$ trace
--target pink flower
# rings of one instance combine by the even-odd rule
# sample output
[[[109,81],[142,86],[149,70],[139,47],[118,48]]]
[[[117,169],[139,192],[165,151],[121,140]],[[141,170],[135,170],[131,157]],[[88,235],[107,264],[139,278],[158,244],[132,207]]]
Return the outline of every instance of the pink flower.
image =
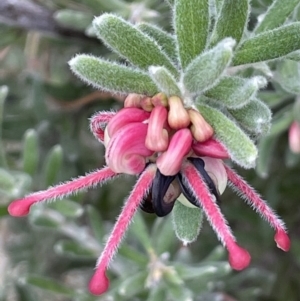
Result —
[[[164,216],[170,213],[181,192],[191,204],[202,208],[209,222],[229,254],[229,263],[233,269],[242,270],[250,264],[250,256],[248,252],[238,245],[225,218],[221,212],[218,203],[221,194],[228,184],[274,228],[276,245],[284,251],[289,251],[290,243],[283,223],[261,197],[237,174],[220,159],[228,158],[228,153],[219,141],[213,140],[213,129],[203,118],[200,112],[193,110],[186,110],[181,104],[178,97],[167,100],[161,94],[149,100],[138,95],[129,95],[125,101],[126,107],[117,113],[109,112],[96,113],[91,119],[91,130],[96,138],[107,147],[105,157],[107,166],[86,175],[43,191],[31,194],[22,199],[12,202],[8,209],[11,216],[23,216],[28,214],[31,206],[36,203],[44,201],[60,199],[84,189],[95,186],[122,174],[137,175],[138,179],[124,206],[120,215],[109,237],[103,252],[97,262],[95,273],[90,281],[89,288],[92,293],[97,295],[106,292],[109,286],[109,281],[106,276],[106,270],[120,243],[136,211],[140,208],[148,212],[155,213],[159,216]]]
[[[290,150],[295,153],[300,153],[300,124],[296,121],[295,121],[290,125],[289,132],[289,142]]]

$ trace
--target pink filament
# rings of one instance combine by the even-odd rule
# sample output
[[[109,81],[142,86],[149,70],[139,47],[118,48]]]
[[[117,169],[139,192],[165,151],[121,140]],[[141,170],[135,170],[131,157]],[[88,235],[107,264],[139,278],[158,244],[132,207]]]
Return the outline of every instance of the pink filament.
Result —
[[[36,203],[45,201],[50,200],[54,200],[63,198],[87,188],[94,186],[109,179],[110,179],[117,175],[110,168],[106,167],[101,169],[80,177],[59,185],[49,188],[49,189],[31,194],[21,199],[14,201],[9,205],[8,210],[9,214],[13,216],[24,216],[28,214],[32,205]]]
[[[107,291],[109,285],[109,281],[105,273],[110,261],[116,252],[125,233],[139,206],[145,195],[149,190],[154,178],[156,169],[154,165],[150,165],[143,173],[138,180],[136,184],[128,198],[123,208],[121,213],[118,218],[110,235],[103,251],[97,262],[96,270],[90,281],[89,285],[89,289],[92,294],[99,295]]]
[[[234,189],[235,189],[244,197],[248,204],[254,208],[260,215],[268,221],[271,226],[275,229],[276,233],[274,238],[276,242],[278,247],[285,251],[288,251],[290,247],[290,240],[286,232],[285,227],[283,222],[259,195],[255,190],[244,181],[242,177],[241,177],[230,168],[224,164],[229,180],[232,184]]]
[[[99,142],[103,143],[104,141],[104,130],[106,126],[108,123],[116,113],[114,112],[97,112],[91,117],[90,122],[90,129],[94,136]]]
[[[226,220],[222,214],[217,204],[214,200],[209,191],[205,183],[195,167],[190,163],[186,162],[183,168],[182,174],[183,174],[187,185],[189,186],[194,195],[199,201],[199,203],[203,209],[213,229],[216,233],[219,239],[227,249],[229,253],[229,262],[232,268],[237,270],[241,270],[245,268],[249,265],[251,258],[248,252],[244,249],[237,245],[235,238],[231,232]]]

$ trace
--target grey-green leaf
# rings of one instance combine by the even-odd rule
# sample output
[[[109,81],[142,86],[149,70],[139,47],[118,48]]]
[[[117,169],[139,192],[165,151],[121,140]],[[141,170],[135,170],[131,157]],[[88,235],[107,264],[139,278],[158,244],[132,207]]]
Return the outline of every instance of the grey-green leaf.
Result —
[[[54,19],[61,25],[65,27],[66,27],[79,30],[85,30],[91,23],[93,19],[93,15],[89,13],[81,11],[78,11],[70,9],[63,9],[56,11],[54,15]]]
[[[234,65],[240,65],[277,59],[299,49],[300,47],[300,41],[299,37],[300,27],[300,22],[294,22],[294,23],[283,26],[270,31],[264,32],[248,39],[242,42],[240,46],[236,52],[233,62]]]
[[[266,137],[262,137],[259,142],[258,147],[259,155],[257,160],[256,171],[259,176],[263,178],[267,178],[268,177],[271,164],[271,161],[273,157],[273,152],[275,148],[278,138],[278,136],[271,136],[267,135]]]
[[[183,81],[184,85],[188,92],[196,95],[204,91],[209,89],[214,86],[221,77],[225,70],[229,65],[231,61],[233,54],[233,48],[235,44],[234,40],[230,38],[226,38],[215,46],[215,47],[204,53],[200,55],[190,63],[186,70],[184,74]]]
[[[181,97],[181,92],[177,84],[175,79],[172,75],[166,68],[158,66],[151,66],[149,69],[149,73],[152,79],[156,84],[159,90],[164,93],[168,96],[172,96],[175,95],[179,97]]]
[[[135,93],[149,95],[153,95],[158,92],[158,90],[155,84],[147,74],[141,71],[122,65],[106,61],[102,59],[87,55],[78,55],[72,59],[69,63],[72,71],[84,81],[92,85],[97,88],[115,93]]]
[[[140,30],[152,38],[160,45],[163,50],[169,57],[172,61],[177,63],[178,58],[177,55],[176,42],[174,36],[154,25],[147,23],[141,23],[136,26],[140,29]]]
[[[253,99],[242,108],[233,110],[229,110],[233,116],[239,123],[243,127],[249,131],[257,135],[263,135],[268,133],[270,129],[271,125],[271,112],[267,105],[266,105],[261,101],[257,99]]]
[[[277,65],[277,67],[276,78],[279,83],[283,89],[290,93],[295,94],[300,94],[300,63],[296,62],[292,60],[284,59],[286,60],[280,61]]]
[[[183,70],[188,66],[190,62],[196,58],[206,47],[209,30],[210,23],[209,6],[209,0],[175,0],[174,15],[174,23],[178,46],[179,57],[181,64]]]
[[[264,15],[261,22],[259,22],[254,30],[254,32],[259,33],[269,30],[271,30],[284,24],[288,17],[299,3],[299,0],[290,0],[286,1],[282,0],[275,0]]]
[[[58,175],[61,169],[63,158],[63,148],[59,145],[55,145],[49,152],[46,157],[45,160],[44,168],[45,186],[47,187],[54,184],[56,182],[57,182]]]
[[[151,65],[157,65],[164,66],[170,70],[173,74],[177,75],[178,73],[176,69],[170,60],[158,44],[154,40],[132,25],[121,18],[111,14],[104,14],[99,17],[95,18],[93,22],[94,28],[97,35],[102,41],[122,57],[126,59],[134,65],[144,70],[148,70]]]
[[[221,141],[226,148],[229,154],[231,159],[239,165],[245,168],[250,168],[254,167],[257,156],[257,150],[255,145],[245,133],[231,120],[227,117],[219,110],[206,105],[200,103],[196,106],[207,122],[213,127],[216,138]]]
[[[202,210],[199,208],[191,208],[184,205],[179,201],[176,201],[174,207],[172,211],[172,219],[174,227],[175,232],[178,239],[183,242],[184,246],[196,240],[200,232],[202,226],[203,216]],[[179,197],[183,197],[182,195]]]
[[[36,171],[38,165],[39,157],[38,135],[37,133],[34,129],[30,129],[25,132],[24,136],[23,151],[23,170],[30,175],[33,176]]]
[[[71,297],[74,295],[74,291],[72,289],[68,288],[61,283],[52,279],[39,276],[31,275],[29,275],[24,278],[20,279],[21,283],[31,285],[47,291],[51,291],[52,293],[65,295]]]
[[[260,76],[256,76],[249,79],[238,77],[229,77],[225,76],[227,77],[223,77],[217,85],[211,89],[205,92],[206,96],[222,102],[226,107],[231,108],[239,108],[247,104],[260,88],[264,87],[267,83],[267,81],[264,77]]]
[[[249,0],[224,0],[222,4],[220,14],[219,12],[218,18],[215,24],[211,38],[210,44],[214,45],[223,39],[227,37],[231,37],[236,40],[237,44],[241,39],[248,22],[248,18],[250,10]]]

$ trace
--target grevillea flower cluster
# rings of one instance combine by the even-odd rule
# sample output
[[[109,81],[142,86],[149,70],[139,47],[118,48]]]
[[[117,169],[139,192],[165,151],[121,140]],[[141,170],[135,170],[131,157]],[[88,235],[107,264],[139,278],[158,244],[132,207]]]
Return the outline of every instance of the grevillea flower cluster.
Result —
[[[214,138],[214,130],[195,107],[185,107],[182,100],[176,96],[167,97],[163,92],[150,97],[130,93],[125,100],[124,108],[117,112],[98,112],[91,119],[91,130],[94,135],[106,148],[105,158],[107,166],[78,178],[43,191],[34,193],[11,203],[8,209],[11,216],[24,216],[28,214],[31,206],[39,202],[60,199],[77,192],[97,185],[123,174],[137,175],[137,181],[126,201],[124,206],[108,239],[105,247],[97,262],[95,271],[89,283],[89,288],[92,294],[101,294],[107,291],[109,283],[106,273],[107,268],[119,245],[132,219],[139,208],[145,211],[155,213],[159,216],[164,216],[171,212],[174,204],[182,193],[187,204],[202,208],[210,224],[221,242],[228,251],[230,266],[236,270],[242,270],[250,264],[250,255],[245,249],[238,245],[218,204],[220,196],[228,185],[235,191],[275,229],[275,241],[278,247],[285,251],[289,251],[290,243],[284,224],[260,196],[230,167],[221,160],[229,158],[226,148]]]

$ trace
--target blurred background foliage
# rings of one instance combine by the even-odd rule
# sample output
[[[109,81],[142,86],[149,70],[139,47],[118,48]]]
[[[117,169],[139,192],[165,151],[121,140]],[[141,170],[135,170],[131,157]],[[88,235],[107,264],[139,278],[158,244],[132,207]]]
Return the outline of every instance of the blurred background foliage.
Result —
[[[122,108],[122,100],[87,86],[74,77],[69,70],[67,63],[76,53],[90,53],[110,58],[115,56],[95,38],[91,26],[92,18],[105,12],[114,12],[133,22],[146,21],[170,30],[169,5],[162,0],[127,1],[123,0],[1,0],[0,7],[0,179],[0,300],[18,301],[47,300],[74,300],[78,301],[101,300],[222,300],[227,301],[276,300],[298,300],[300,295],[300,208],[299,204],[300,186],[300,155],[291,152],[288,142],[288,128],[294,120],[300,121],[300,54],[296,52],[281,61],[245,69],[239,72],[249,75],[262,74],[268,77],[270,85],[258,94],[273,110],[273,124],[270,134],[259,141],[260,155],[256,170],[239,171],[264,197],[286,222],[292,241],[292,250],[288,253],[283,253],[274,246],[272,229],[228,190],[222,197],[222,208],[241,244],[249,250],[253,258],[251,267],[240,273],[231,271],[226,259],[226,255],[209,226],[206,222],[198,241],[184,248],[175,237],[170,218],[161,219],[142,213],[137,216],[109,272],[112,283],[110,291],[101,297],[90,296],[86,288],[97,257],[120,209],[123,200],[130,190],[135,179],[127,177],[63,201],[35,207],[28,218],[17,219],[8,217],[6,207],[9,202],[29,192],[45,188],[50,185],[82,174],[104,165],[104,149],[93,137],[89,130],[89,118],[96,111]],[[264,13],[273,0],[253,0],[249,30],[255,26],[258,16]],[[298,7],[286,22],[300,20],[300,11]]]

